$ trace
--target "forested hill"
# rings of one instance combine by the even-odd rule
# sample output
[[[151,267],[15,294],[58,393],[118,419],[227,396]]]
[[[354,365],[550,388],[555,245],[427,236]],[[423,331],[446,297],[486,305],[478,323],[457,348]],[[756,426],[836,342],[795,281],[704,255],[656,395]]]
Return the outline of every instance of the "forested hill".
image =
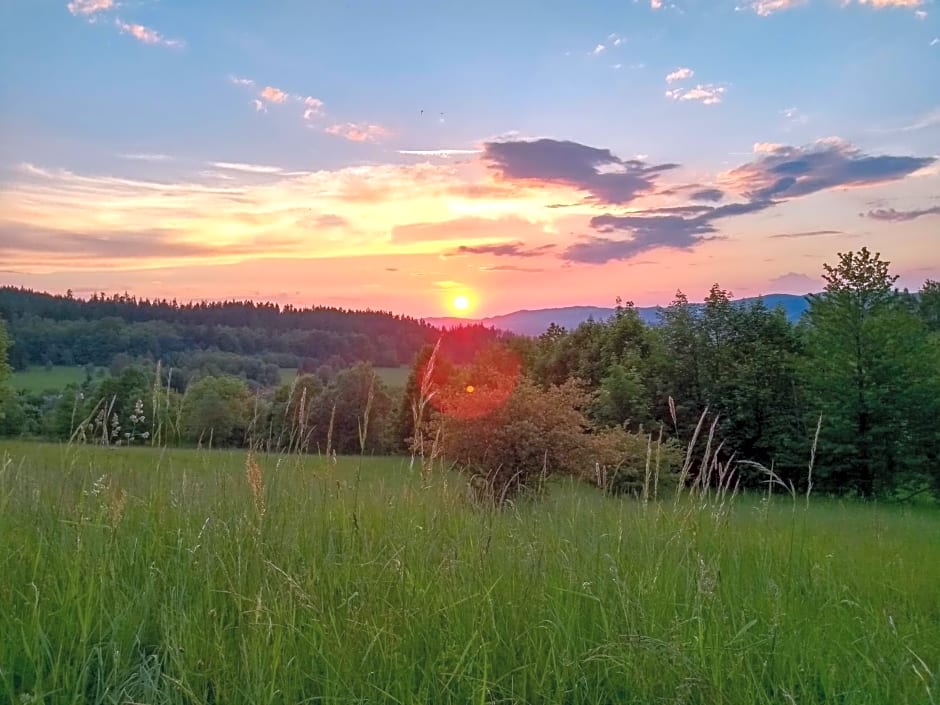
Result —
[[[84,299],[0,286],[0,319],[7,320],[12,344],[9,361],[15,369],[39,364],[107,366],[118,354],[177,363],[180,357],[202,351],[215,351],[232,356],[251,356],[257,361],[274,367],[312,369],[323,364],[346,365],[365,360],[379,366],[409,365],[422,346],[437,339],[441,332],[427,323],[387,312],[367,310],[357,311],[326,307],[299,308],[247,301],[179,303],[175,301],[139,299],[128,295],[97,295]],[[494,331],[475,326],[449,336],[451,347],[464,347],[471,356],[479,344],[496,336]]]

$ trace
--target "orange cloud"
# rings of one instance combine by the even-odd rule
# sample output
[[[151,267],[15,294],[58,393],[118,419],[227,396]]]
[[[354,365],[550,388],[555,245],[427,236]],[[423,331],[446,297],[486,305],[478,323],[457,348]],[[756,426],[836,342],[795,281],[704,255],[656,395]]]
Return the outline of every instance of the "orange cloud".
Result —
[[[267,86],[259,93],[260,97],[269,102],[280,104],[286,102],[289,96],[287,93],[273,86]]]

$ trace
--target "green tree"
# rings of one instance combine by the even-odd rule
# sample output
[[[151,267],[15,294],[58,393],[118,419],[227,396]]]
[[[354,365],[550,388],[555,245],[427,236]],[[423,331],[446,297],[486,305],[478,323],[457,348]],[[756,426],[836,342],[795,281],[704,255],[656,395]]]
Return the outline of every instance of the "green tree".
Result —
[[[6,332],[5,322],[0,317],[0,431],[8,435],[17,435],[17,428],[9,422],[18,415],[19,410],[16,397],[8,385],[11,375],[11,369],[8,363],[8,353],[9,343]]]
[[[351,454],[360,452],[360,432],[364,433],[364,451],[368,453],[383,453],[389,451],[389,425],[392,419],[392,401],[384,384],[369,363],[359,363],[351,368],[341,371],[320,395],[315,407],[315,430],[311,440],[321,450],[326,450],[328,439],[331,449],[341,454]]]
[[[837,265],[824,265],[825,292],[811,298],[806,338],[807,354],[803,372],[806,390],[816,412],[823,416],[818,459],[817,483],[830,491],[853,491],[866,497],[889,493],[901,483],[920,475],[935,473],[937,439],[936,420],[940,415],[937,347],[931,344],[925,322],[913,313],[893,287],[897,277],[889,272],[889,263],[864,248],[858,252],[840,253]]]
[[[246,383],[241,379],[229,376],[221,377],[208,376],[191,384],[185,396],[181,416],[181,435],[184,441],[219,446],[239,446],[245,443],[254,412],[254,399]]]
[[[274,392],[269,411],[267,430],[272,448],[282,450],[307,450],[316,423],[317,413],[316,408],[324,388],[323,382],[315,374],[300,374],[291,383],[280,385]]]
[[[940,282],[932,280],[927,280],[918,294],[918,311],[929,330],[935,333],[940,333]]]

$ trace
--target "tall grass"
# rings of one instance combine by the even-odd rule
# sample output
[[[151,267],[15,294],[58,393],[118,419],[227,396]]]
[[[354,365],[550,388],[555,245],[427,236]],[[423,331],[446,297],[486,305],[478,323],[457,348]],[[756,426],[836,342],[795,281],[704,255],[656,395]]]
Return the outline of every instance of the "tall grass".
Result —
[[[554,484],[542,502],[522,502],[500,511],[468,505],[457,484],[396,459],[360,459],[136,448],[4,444],[0,446],[0,702],[57,704],[494,703],[830,703],[936,703],[940,665],[940,516],[928,510],[819,501],[795,503],[789,495],[731,496],[714,491],[656,501],[615,498],[566,480]]]

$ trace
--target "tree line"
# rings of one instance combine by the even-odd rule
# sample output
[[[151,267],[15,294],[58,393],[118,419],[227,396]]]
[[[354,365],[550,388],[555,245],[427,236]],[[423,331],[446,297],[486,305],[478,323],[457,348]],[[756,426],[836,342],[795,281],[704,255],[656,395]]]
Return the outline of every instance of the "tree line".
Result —
[[[760,301],[740,303],[716,283],[702,305],[692,304],[681,291],[661,312],[657,326],[644,324],[631,302],[620,302],[609,320],[585,322],[570,331],[554,325],[537,338],[458,332],[437,345],[428,337],[412,357],[412,370],[404,390],[387,389],[368,362],[302,375],[280,386],[260,387],[220,370],[203,371],[175,386],[171,367],[153,361],[130,363],[102,380],[89,380],[52,401],[32,419],[19,418],[8,393],[0,433],[35,432],[59,438],[81,436],[94,442],[166,443],[240,445],[305,452],[399,452],[437,455],[483,476],[523,485],[527,479],[556,472],[614,477],[608,485],[635,492],[648,469],[654,440],[657,462],[674,471],[692,438],[691,454],[757,462],[736,465],[736,479],[746,487],[764,486],[767,469],[792,489],[875,496],[905,496],[940,489],[940,283],[928,280],[918,292],[899,291],[887,261],[866,249],[839,254],[836,263],[823,266],[824,291],[811,297],[804,319],[791,325],[782,310],[766,308]]]

